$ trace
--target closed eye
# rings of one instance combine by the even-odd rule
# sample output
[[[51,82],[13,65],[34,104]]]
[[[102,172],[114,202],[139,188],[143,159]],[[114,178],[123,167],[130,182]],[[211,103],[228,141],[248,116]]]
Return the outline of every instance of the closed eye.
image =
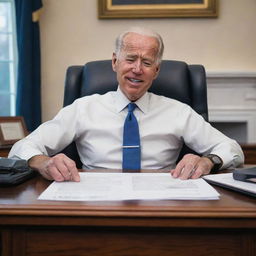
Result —
[[[152,63],[150,62],[143,62],[144,65],[148,67],[151,67],[152,65]]]
[[[134,62],[136,60],[133,58],[126,58],[126,61],[130,63]]]

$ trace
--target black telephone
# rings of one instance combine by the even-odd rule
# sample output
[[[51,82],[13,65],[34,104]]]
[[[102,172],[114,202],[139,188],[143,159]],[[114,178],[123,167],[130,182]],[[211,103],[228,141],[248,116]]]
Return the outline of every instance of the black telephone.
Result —
[[[36,172],[29,167],[26,160],[13,158],[0,158],[0,186],[4,186],[15,185],[19,184],[34,176]]]
[[[246,168],[233,171],[233,178],[236,180],[240,181],[256,183],[256,167],[252,167],[250,168]]]

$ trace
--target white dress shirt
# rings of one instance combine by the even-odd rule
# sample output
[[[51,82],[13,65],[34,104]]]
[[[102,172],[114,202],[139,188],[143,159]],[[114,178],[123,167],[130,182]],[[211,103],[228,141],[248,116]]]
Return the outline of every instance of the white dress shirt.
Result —
[[[129,101],[118,87],[118,90],[101,95],[97,94],[80,98],[70,105],[64,108],[58,113],[54,119],[44,123],[37,129],[28,136],[15,144],[10,152],[9,157],[18,157],[27,160],[36,155],[42,154],[51,156],[59,152],[73,141],[75,140],[81,161],[85,169],[122,169],[122,157],[123,127]],[[234,167],[244,162],[244,157],[240,146],[233,140],[227,137],[204,121],[205,120],[189,106],[175,100],[147,92],[136,103],[138,107],[133,111],[138,121],[141,141],[141,169],[160,169],[169,170],[175,167],[175,164],[184,141],[194,151],[204,155],[210,154],[215,154],[222,158],[224,164],[222,168]]]

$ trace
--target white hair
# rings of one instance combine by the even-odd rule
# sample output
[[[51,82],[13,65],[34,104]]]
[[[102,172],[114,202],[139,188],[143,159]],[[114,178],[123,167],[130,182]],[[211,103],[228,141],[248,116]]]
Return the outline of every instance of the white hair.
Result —
[[[164,49],[164,46],[162,38],[159,34],[150,29],[145,28],[141,27],[132,27],[122,33],[116,38],[115,45],[115,53],[117,57],[117,59],[120,55],[120,53],[124,45],[123,42],[126,35],[130,33],[135,33],[141,35],[152,37],[153,37],[157,40],[158,44],[157,61],[156,59],[157,64],[159,64],[161,63]]]

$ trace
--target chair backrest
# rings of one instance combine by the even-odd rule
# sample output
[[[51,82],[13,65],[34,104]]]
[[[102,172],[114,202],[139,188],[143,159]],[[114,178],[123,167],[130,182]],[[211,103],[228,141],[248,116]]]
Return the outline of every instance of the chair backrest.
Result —
[[[203,119],[208,120],[207,90],[205,68],[201,65],[189,65],[184,62],[178,61],[162,60],[160,72],[157,78],[153,83],[150,89],[150,91],[156,94],[161,95],[178,100],[189,105],[197,112],[205,118]],[[117,89],[118,83],[116,79],[116,74],[112,69],[111,60],[104,60],[102,61],[94,61],[86,63],[84,66],[71,66],[67,69],[65,85],[64,100],[64,106],[71,104],[76,99],[84,96],[91,95],[96,93],[103,94]],[[74,142],[73,145],[67,147],[63,152],[76,161],[78,168],[81,168],[81,164]],[[181,152],[179,159],[190,150],[184,148]]]

